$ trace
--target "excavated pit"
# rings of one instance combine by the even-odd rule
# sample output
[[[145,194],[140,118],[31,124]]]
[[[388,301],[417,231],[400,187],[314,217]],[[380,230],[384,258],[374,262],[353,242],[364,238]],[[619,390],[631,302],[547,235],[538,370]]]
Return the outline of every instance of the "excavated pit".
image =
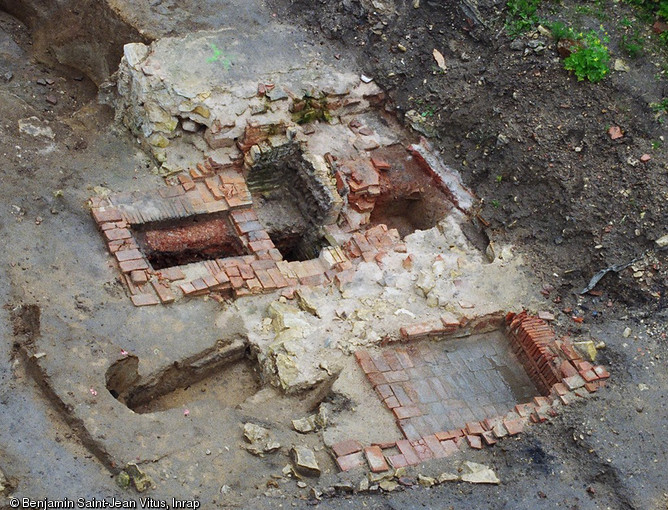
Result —
[[[200,215],[173,221],[142,224],[134,226],[135,237],[142,251],[155,270],[208,260],[238,256],[246,253],[240,240],[234,231],[226,214],[211,214],[209,215]]]
[[[402,238],[418,230],[426,230],[433,227],[448,214],[452,207],[450,199],[434,182],[432,176],[428,175],[411,154],[402,147],[397,145],[384,148],[378,151],[377,157],[389,163],[389,168],[380,172],[380,195],[376,198],[374,206],[371,212],[370,222],[375,225],[384,224],[391,228],[397,229]]]
[[[214,399],[223,407],[238,405],[257,392],[261,386],[255,362],[251,358],[244,342],[237,340],[216,347],[190,359],[176,362],[158,373],[147,377],[139,376],[139,359],[135,356],[128,356],[112,364],[106,372],[106,386],[111,395],[138,414],[153,413],[184,406],[191,402],[205,398]]]
[[[297,144],[287,143],[264,151],[251,168],[247,176],[248,187],[253,198],[254,206],[260,222],[265,228],[273,243],[286,261],[302,261],[317,258],[322,248],[328,245],[320,230],[331,208],[322,185],[314,174],[314,167],[303,158]]]

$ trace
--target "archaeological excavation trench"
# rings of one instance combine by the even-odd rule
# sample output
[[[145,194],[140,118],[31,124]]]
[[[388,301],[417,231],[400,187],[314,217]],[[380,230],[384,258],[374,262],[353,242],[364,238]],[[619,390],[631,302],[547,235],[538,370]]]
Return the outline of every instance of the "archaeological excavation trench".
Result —
[[[439,460],[461,461],[468,455],[553,418],[562,407],[597,392],[610,374],[585,359],[567,339],[558,338],[548,322],[522,311],[535,296],[522,261],[507,248],[490,260],[464,233],[478,201],[430,142],[398,122],[391,100],[375,81],[333,58],[326,61],[292,31],[273,22],[260,41],[226,30],[202,30],[149,42],[117,25],[123,17],[114,10],[116,33],[108,47],[116,50],[128,38],[121,54],[63,34],[63,51],[53,53],[59,62],[82,59],[83,46],[101,53],[86,71],[103,88],[104,100],[115,108],[116,126],[131,138],[156,171],[135,181],[132,168],[119,168],[112,189],[90,186],[86,226],[97,229],[88,270],[95,275],[95,306],[79,307],[81,321],[108,334],[93,338],[74,328],[60,344],[46,335],[26,347],[26,358],[63,399],[63,409],[86,427],[87,436],[115,475],[128,475],[139,463],[158,488],[173,492],[180,482],[171,470],[188,471],[210,502],[220,496],[222,479],[245,495],[272,488],[267,479],[298,489],[336,484],[355,477],[375,483],[371,472],[399,478],[398,469],[440,469]],[[25,10],[24,18],[37,27],[41,14]],[[100,11],[81,5],[83,18]]]

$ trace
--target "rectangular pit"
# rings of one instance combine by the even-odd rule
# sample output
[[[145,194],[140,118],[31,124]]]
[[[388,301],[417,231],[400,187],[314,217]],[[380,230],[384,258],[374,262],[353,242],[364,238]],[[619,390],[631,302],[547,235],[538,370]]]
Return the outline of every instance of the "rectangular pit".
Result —
[[[140,248],[155,270],[207,260],[239,256],[246,253],[226,214],[194,215],[184,219],[161,222],[147,223],[133,226],[135,237]]]
[[[388,405],[398,403],[403,410],[394,412],[404,433],[409,440],[417,439],[438,432],[462,428],[468,423],[504,415],[517,404],[526,403],[540,393],[513,351],[510,343],[501,330],[462,338],[439,341],[424,340],[408,344],[404,347],[393,347],[384,349],[381,354],[372,357],[377,369],[381,371],[388,384],[376,386],[377,391],[393,395],[397,402],[385,400]]]

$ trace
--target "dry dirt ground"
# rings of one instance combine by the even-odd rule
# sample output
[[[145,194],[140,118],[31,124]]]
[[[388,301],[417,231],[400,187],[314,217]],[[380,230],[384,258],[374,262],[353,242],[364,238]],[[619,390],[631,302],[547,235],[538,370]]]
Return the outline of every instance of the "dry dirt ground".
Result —
[[[600,83],[578,82],[564,70],[549,39],[541,35],[546,50],[534,52],[529,34],[513,45],[503,30],[505,16],[500,3],[442,2],[396,2],[394,12],[356,2],[271,0],[268,7],[276,20],[308,29],[313,45],[325,45],[388,90],[399,118],[427,132],[483,202],[470,236],[479,243],[513,243],[527,258],[543,285],[546,307],[555,311],[557,332],[606,342],[599,359],[614,374],[609,387],[585,405],[577,405],[545,427],[533,427],[516,441],[505,441],[482,460],[494,464],[502,483],[498,488],[453,484],[381,495],[343,496],[318,502],[289,495],[280,500],[260,497],[234,506],[262,508],[319,506],[325,508],[559,508],[664,509],[668,507],[667,374],[666,252],[658,251],[654,241],[668,232],[668,172],[663,124],[649,105],[666,97],[666,53],[648,40],[641,56],[631,60],[619,47],[622,18],[637,19],[631,8],[616,2],[589,3],[591,10],[576,10],[579,3],[566,1],[543,15],[589,28],[603,23],[610,34],[612,54],[625,59],[631,71],[613,73]],[[50,303],[48,289],[53,285],[79,286],[78,276],[59,271],[58,257],[86,257],[73,245],[70,252],[52,253],[53,239],[65,228],[69,238],[96,239],[97,233],[83,204],[96,185],[112,188],[133,172],[138,186],[157,185],[161,180],[149,172],[153,164],[126,131],[114,123],[112,110],[97,104],[96,94],[121,54],[121,43],[236,22],[262,26],[253,9],[235,2],[159,2],[137,2],[134,18],[110,33],[78,12],[79,2],[71,2],[69,27],[77,26],[82,47],[58,52],[69,32],[43,28],[51,7],[40,13],[1,1],[10,14],[0,11],[0,171],[1,293],[0,402],[0,466],[16,493],[135,498],[116,486],[112,477],[81,443],[14,356],[11,314],[18,306],[37,303],[57,312],[63,321],[73,323],[100,304],[87,302],[85,294],[73,303]],[[596,287],[597,295],[577,295],[598,270],[638,259],[631,268],[607,274]],[[431,54],[436,48],[444,55],[448,71],[440,72]],[[612,141],[607,132],[611,125],[621,126],[625,137]],[[32,117],[33,129],[19,131],[19,120]],[[111,297],[123,291],[111,280],[105,288]],[[649,23],[635,22],[643,37],[650,35]],[[647,164],[637,162],[644,153],[652,156]]]

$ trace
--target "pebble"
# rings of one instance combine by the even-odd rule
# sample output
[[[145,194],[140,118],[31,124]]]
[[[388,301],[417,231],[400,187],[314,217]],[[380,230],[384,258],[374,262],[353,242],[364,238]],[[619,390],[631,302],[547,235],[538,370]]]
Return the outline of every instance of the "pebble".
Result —
[[[628,338],[631,334],[632,330],[630,329],[632,328],[626,327],[623,332],[623,336],[624,338]]]

